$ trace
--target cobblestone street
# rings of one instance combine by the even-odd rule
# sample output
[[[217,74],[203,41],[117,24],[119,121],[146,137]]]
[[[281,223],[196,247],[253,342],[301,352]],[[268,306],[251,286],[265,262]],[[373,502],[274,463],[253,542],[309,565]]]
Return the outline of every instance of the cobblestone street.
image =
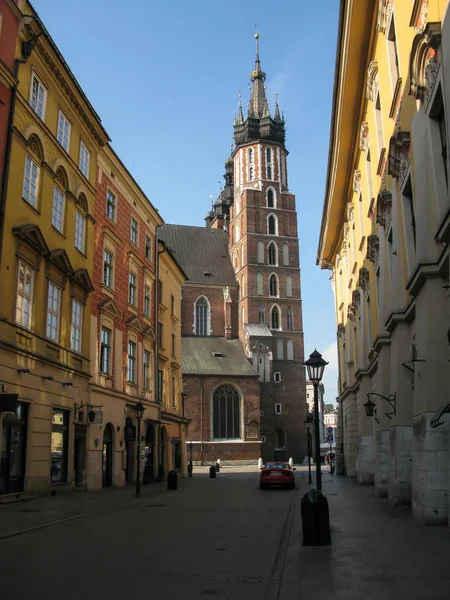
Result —
[[[450,552],[450,536],[447,528],[420,528],[406,509],[391,509],[386,501],[372,497],[373,488],[359,486],[354,482],[324,474],[324,491],[330,502],[333,544],[329,547],[309,548],[301,546],[300,498],[308,488],[306,474],[302,468],[297,473],[298,489],[294,491],[259,491],[257,469],[222,469],[215,480],[209,479],[206,470],[195,472],[193,479],[180,480],[178,491],[166,491],[163,484],[145,486],[141,499],[135,499],[131,488],[96,494],[39,499],[0,507],[1,598],[7,600],[23,600],[37,596],[47,599],[136,599],[146,597],[158,600],[214,598],[244,600],[361,600],[407,598],[411,600],[448,598],[449,575],[446,569]],[[22,531],[26,527],[35,528],[27,533]]]

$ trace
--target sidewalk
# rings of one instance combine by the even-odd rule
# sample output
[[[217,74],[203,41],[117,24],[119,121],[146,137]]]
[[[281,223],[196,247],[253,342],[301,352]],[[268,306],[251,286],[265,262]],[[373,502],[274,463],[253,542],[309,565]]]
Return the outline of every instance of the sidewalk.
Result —
[[[332,546],[320,547],[301,547],[302,537],[300,499],[309,487],[302,468],[298,478],[300,496],[291,533],[290,543],[283,575],[280,600],[367,600],[424,600],[444,600],[450,597],[449,586],[450,532],[447,527],[422,527],[413,519],[410,508],[402,507],[392,508],[388,500],[373,497],[373,486],[359,486],[356,481],[330,475],[323,469],[323,491],[329,501],[332,542]]]
[[[62,522],[67,521],[110,510],[124,505],[135,504],[153,497],[161,496],[166,490],[166,482],[141,485],[141,498],[135,498],[135,486],[128,486],[121,488],[109,488],[90,492],[76,491],[59,495],[38,497],[16,502],[0,505],[0,540],[9,537]]]

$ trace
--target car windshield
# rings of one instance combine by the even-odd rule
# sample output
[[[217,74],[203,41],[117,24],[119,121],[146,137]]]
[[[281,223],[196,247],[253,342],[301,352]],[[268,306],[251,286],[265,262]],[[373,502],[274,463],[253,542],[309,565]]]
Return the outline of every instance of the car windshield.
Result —
[[[266,463],[265,468],[272,469],[278,468],[283,469],[289,468],[289,464],[287,463]]]

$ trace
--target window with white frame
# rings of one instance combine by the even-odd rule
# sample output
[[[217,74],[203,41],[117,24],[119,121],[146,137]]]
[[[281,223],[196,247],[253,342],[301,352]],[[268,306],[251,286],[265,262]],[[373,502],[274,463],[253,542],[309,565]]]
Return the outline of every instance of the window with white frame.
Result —
[[[103,326],[101,330],[100,341],[100,370],[102,373],[109,374],[111,373],[111,331]]]
[[[275,414],[280,415],[282,414],[282,404],[280,403],[275,403]]]
[[[281,323],[280,315],[280,311],[279,309],[276,305],[272,307],[271,312],[271,329],[279,330],[280,328],[280,321]]]
[[[37,203],[37,194],[39,178],[39,166],[27,153],[26,158],[24,176],[22,196],[24,200],[28,202],[32,206],[36,209]]]
[[[274,372],[274,382],[276,383],[280,383],[281,381],[281,372]]]
[[[72,312],[71,331],[70,348],[74,351],[80,353],[82,346],[82,332],[83,310],[83,305],[78,301],[72,298]]]
[[[395,26],[395,15],[392,15],[389,30],[387,36],[386,36],[388,48],[388,52],[389,68],[391,81],[392,91],[394,92],[398,80],[400,76],[399,61],[397,47],[396,35]]]
[[[47,317],[46,337],[54,341],[58,341],[59,337],[60,306],[61,304],[61,290],[53,283],[49,281],[48,288]]]
[[[131,217],[130,239],[133,244],[137,246],[138,244],[138,221],[133,217]]]
[[[17,323],[27,328],[31,328],[32,303],[33,299],[34,271],[25,263],[19,260],[18,273],[16,309],[16,323]]]
[[[80,143],[79,162],[79,166],[80,170],[87,179],[89,178],[90,155],[90,153],[83,141],[81,139]]]
[[[209,315],[209,304],[205,297],[201,297],[196,301],[195,308],[195,334],[198,336],[205,336],[209,335],[208,329]]]
[[[276,275],[272,274],[269,279],[269,295],[273,297],[279,296],[278,295],[278,280]]]
[[[248,178],[250,181],[254,179],[254,152],[252,148],[251,147],[248,151]]]
[[[268,234],[271,235],[277,235],[277,220],[275,216],[273,215],[269,215],[268,220]]]
[[[286,349],[287,359],[288,360],[290,361],[294,359],[294,348],[292,340],[288,340],[286,345]]]
[[[272,152],[271,148],[267,148],[266,151],[266,167],[267,179],[271,180],[272,178]]]
[[[151,291],[149,286],[145,284],[144,289],[144,299],[143,312],[145,316],[150,317],[151,309]]]
[[[60,110],[59,112],[58,123],[57,140],[66,151],[69,152],[70,139],[71,125],[64,113]]]
[[[384,147],[384,135],[382,115],[380,94],[379,91],[376,94],[374,106],[375,114],[376,133],[378,148],[379,156]]]
[[[274,242],[270,242],[268,246],[268,264],[271,265],[276,266],[277,264],[277,247],[275,243]]]
[[[103,267],[103,284],[112,289],[113,287],[113,254],[108,250],[104,250]]]
[[[133,305],[134,307],[136,304],[136,289],[137,285],[136,284],[137,278],[135,273],[131,272],[129,274],[129,294],[128,298],[129,304]]]
[[[293,330],[293,315],[292,308],[290,305],[287,309],[287,330]]]
[[[65,202],[65,196],[59,187],[55,185],[54,188],[53,198],[52,219],[52,224],[61,234],[63,231],[64,214]]]
[[[136,383],[136,343],[129,340],[128,345],[127,370],[127,381],[130,383]]]
[[[106,213],[107,217],[112,221],[115,221],[116,215],[116,197],[109,189],[107,192]]]
[[[150,351],[144,349],[143,354],[143,386],[146,390],[150,389],[150,384],[151,364],[151,358]]]
[[[33,72],[32,78],[30,94],[30,106],[39,117],[44,121],[45,115],[46,99],[47,95],[47,91],[45,87],[39,77]]]
[[[85,245],[85,232],[86,220],[84,216],[78,211],[76,212],[75,227],[75,243],[74,241],[75,246],[80,252],[84,253]]]

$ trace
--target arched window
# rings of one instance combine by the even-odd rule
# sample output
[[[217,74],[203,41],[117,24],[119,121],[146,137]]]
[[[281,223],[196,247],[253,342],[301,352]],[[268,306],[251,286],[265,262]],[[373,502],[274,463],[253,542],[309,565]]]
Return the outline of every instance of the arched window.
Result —
[[[248,151],[248,178],[250,181],[254,179],[254,152],[252,148],[251,147]]]
[[[213,395],[213,439],[241,439],[241,423],[240,396],[237,390],[232,386],[228,384],[223,384],[216,389]]]
[[[266,151],[266,161],[267,175],[267,179],[272,179],[272,152],[271,148],[267,148]]]
[[[259,263],[261,264],[264,263],[264,243],[262,242],[258,242],[257,250],[258,262]]]
[[[293,319],[292,308],[290,305],[287,309],[287,330],[293,330]]]
[[[265,322],[265,314],[264,307],[265,306],[261,305],[259,307],[259,323],[264,324]]]
[[[53,195],[52,218],[52,225],[62,234],[64,229],[65,215],[66,195],[65,193],[68,189],[68,180],[66,172],[62,167],[58,167],[56,173],[56,181],[54,186]]]
[[[277,247],[275,243],[274,242],[270,242],[268,246],[268,264],[276,266],[277,264]]]
[[[294,349],[292,340],[288,340],[287,343],[287,360],[291,361],[292,360],[294,359]]]
[[[244,256],[244,244],[242,244],[241,247],[241,264],[243,267],[245,263]]]
[[[283,429],[277,428],[276,431],[276,435],[275,444],[276,448],[284,448],[285,446],[285,442]]]
[[[243,306],[241,312],[241,317],[242,325],[246,324],[245,323],[245,309]]]
[[[244,284],[244,275],[242,275],[241,280],[241,299],[245,297]]]
[[[256,211],[255,216],[255,232],[259,233],[261,229],[260,217],[260,213]]]
[[[276,306],[276,305],[272,307],[271,312],[271,329],[279,330],[280,328],[280,312],[278,306]]]
[[[272,274],[269,278],[269,295],[273,297],[277,297],[278,295],[278,280],[276,275]]]
[[[261,272],[258,272],[257,275],[257,293],[258,295],[262,295],[263,293],[263,276]]]
[[[236,227],[235,231],[236,235],[235,242],[238,242],[240,238],[240,224],[239,219],[236,223]]]
[[[283,265],[288,266],[289,264],[289,248],[287,243],[286,242],[283,246]]]
[[[284,348],[283,341],[282,339],[278,339],[277,342],[277,359],[279,360],[283,360],[284,358]]]
[[[195,309],[195,334],[198,336],[205,336],[209,335],[209,304],[206,298],[203,296],[196,300]]]
[[[291,275],[288,274],[286,277],[286,295],[287,297],[291,297],[292,295],[292,279]]]
[[[278,235],[277,232],[277,221],[275,216],[273,215],[269,215],[268,218],[268,234],[273,235]]]
[[[274,208],[274,193],[272,189],[269,189],[267,192],[267,207],[272,208]]]
[[[44,160],[44,154],[42,145],[40,139],[35,135],[31,135],[29,139],[29,150],[26,155],[22,194],[23,199],[36,209],[38,205],[40,170],[40,166]]]
[[[235,258],[235,268],[237,271],[240,267],[240,260],[239,251],[237,248]]]

